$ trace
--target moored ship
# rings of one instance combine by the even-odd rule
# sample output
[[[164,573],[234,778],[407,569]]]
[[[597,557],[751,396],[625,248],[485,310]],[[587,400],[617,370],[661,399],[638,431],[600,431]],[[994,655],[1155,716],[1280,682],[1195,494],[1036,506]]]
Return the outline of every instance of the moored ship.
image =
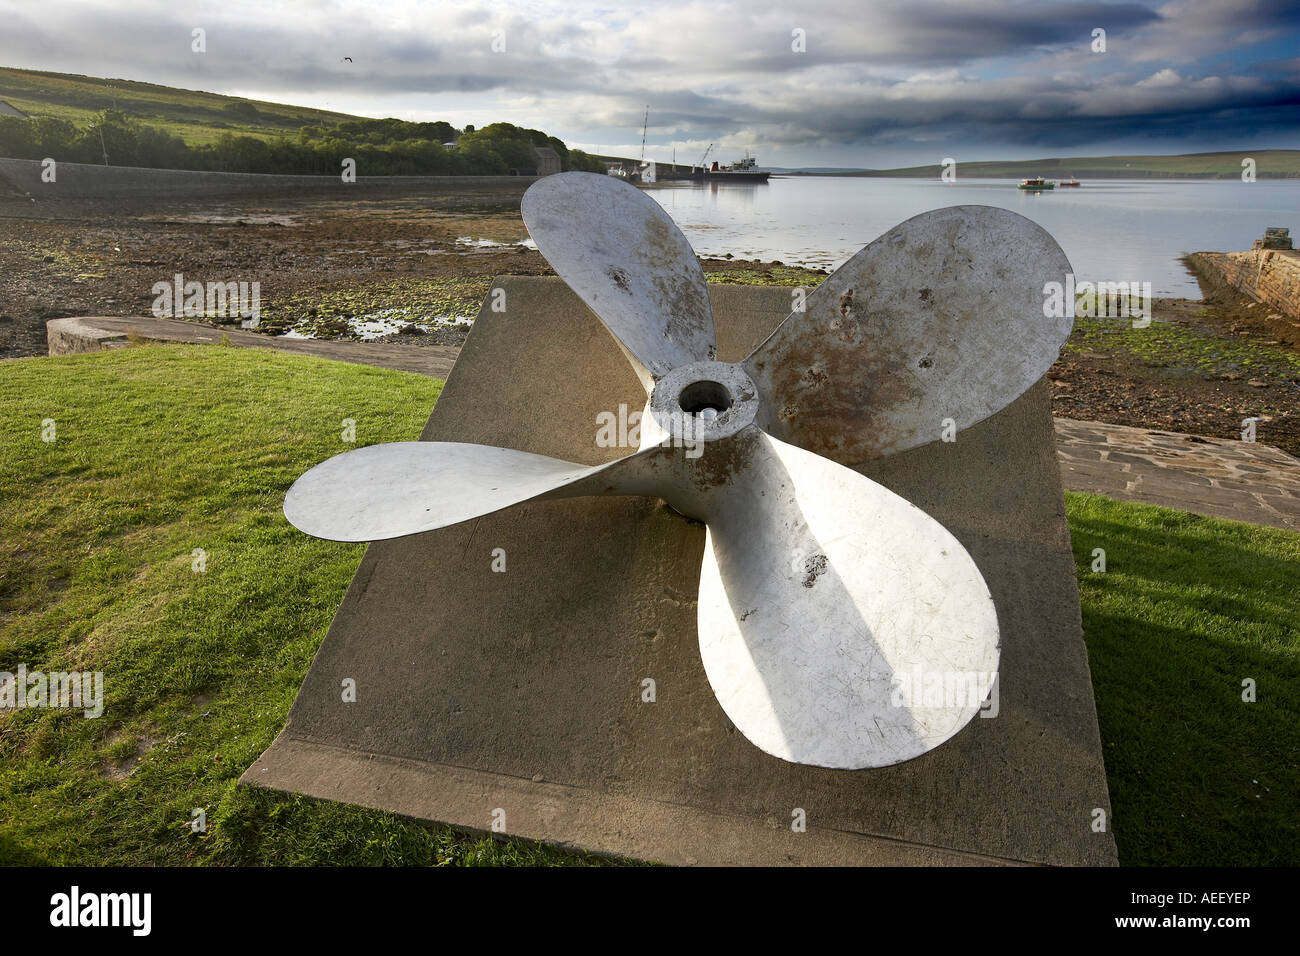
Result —
[[[1048,181],[1041,177],[1033,177],[1021,181],[1018,185],[1018,189],[1030,191],[1041,191],[1054,189],[1056,184]]]
[[[759,170],[755,159],[746,154],[744,158],[729,166],[721,167],[715,160],[710,168],[699,170],[694,178],[705,181],[718,182],[764,183],[768,181],[771,172]]]

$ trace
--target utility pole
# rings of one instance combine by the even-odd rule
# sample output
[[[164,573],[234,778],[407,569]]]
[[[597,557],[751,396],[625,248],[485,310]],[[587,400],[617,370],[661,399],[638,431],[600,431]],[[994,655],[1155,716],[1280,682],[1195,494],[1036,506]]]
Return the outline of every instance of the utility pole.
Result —
[[[103,134],[102,123],[92,123],[89,124],[89,128],[94,129],[98,132],[101,143],[101,148],[105,167],[109,165],[108,154],[107,156],[106,146]]]

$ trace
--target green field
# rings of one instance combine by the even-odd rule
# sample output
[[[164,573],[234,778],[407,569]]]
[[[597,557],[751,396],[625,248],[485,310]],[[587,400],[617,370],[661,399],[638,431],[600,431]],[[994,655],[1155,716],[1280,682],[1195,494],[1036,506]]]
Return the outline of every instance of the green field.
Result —
[[[1300,591],[1300,534],[1071,493],[1068,509],[1081,593],[1082,610],[1121,864],[1244,866],[1300,864]],[[1093,548],[1106,550],[1106,573],[1091,572]],[[1243,702],[1243,680],[1255,681],[1257,701]]]
[[[234,786],[280,728],[364,548],[312,539],[294,530],[279,512],[284,492],[304,469],[342,450],[341,420],[355,419],[358,445],[415,438],[441,386],[418,376],[267,351],[215,347],[145,346],[97,354],[0,362],[0,528],[0,669],[104,671],[107,708],[102,718],[38,709],[0,714],[0,862],[68,864],[587,864],[605,860],[530,843],[477,839],[379,812]],[[1299,863],[1300,723],[1300,535],[1083,495],[1070,495],[1069,510],[1121,862],[1129,864]],[[1243,704],[1239,687],[1246,676],[1257,681],[1259,702]],[[1107,573],[1090,571],[1092,548],[1107,550]],[[193,810],[206,812],[207,833],[190,830]]]
[[[1239,178],[1243,171],[1242,160],[1249,157],[1255,159],[1257,179],[1284,178],[1300,178],[1300,149],[1258,149],[1165,156],[1145,155],[1089,157],[1056,157],[1019,161],[961,161],[959,156],[956,170],[958,178],[1004,178],[1021,179],[1036,176],[1059,180],[1074,176],[1081,180],[1101,178],[1137,179],[1146,178]],[[939,178],[943,168],[938,164],[894,169],[828,174],[837,176],[872,177]]]
[[[81,128],[89,123],[104,109],[118,109],[137,120],[180,137],[190,146],[214,143],[223,132],[267,139],[286,133],[297,134],[301,127],[309,125],[332,125],[361,117],[324,110],[280,104],[120,79],[109,79],[0,67],[0,98],[31,115],[66,120]],[[237,103],[251,103],[260,115],[255,119],[242,118],[228,108]]]

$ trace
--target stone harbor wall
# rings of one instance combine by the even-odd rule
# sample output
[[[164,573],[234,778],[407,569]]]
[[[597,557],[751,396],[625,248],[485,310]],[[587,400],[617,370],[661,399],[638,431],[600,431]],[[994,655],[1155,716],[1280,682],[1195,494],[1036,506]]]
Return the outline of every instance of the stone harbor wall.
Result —
[[[427,188],[431,190],[504,185],[517,186],[520,192],[536,179],[532,176],[432,176],[358,177],[355,183],[344,184],[338,175],[324,176],[233,173],[92,165],[60,162],[55,168],[55,183],[42,181],[42,163],[34,160],[0,158],[0,190],[8,183],[11,192],[30,195],[35,199],[85,199],[163,196],[205,196],[308,189],[325,191],[349,188]]]
[[[1267,249],[1257,249],[1249,251],[1226,253],[1200,252],[1191,254],[1187,259],[1200,277],[1214,285],[1227,285],[1294,318],[1300,318],[1300,251]]]

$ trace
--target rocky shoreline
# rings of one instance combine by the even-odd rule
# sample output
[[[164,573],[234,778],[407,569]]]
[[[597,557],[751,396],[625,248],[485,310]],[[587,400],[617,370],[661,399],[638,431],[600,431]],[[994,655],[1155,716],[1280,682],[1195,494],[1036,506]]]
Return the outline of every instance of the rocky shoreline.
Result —
[[[493,276],[550,274],[546,261],[529,245],[518,207],[521,183],[435,194],[394,191],[324,197],[306,194],[196,200],[181,207],[169,201],[32,202],[0,199],[0,254],[7,265],[0,276],[0,359],[47,355],[46,320],[77,315],[150,315],[154,284],[180,274],[201,281],[258,281],[261,290],[262,331],[277,335],[292,330],[325,338],[353,338],[360,319],[391,318],[369,341],[412,348],[461,345]],[[1061,416],[1230,438],[1237,436],[1246,417],[1258,417],[1258,439],[1300,456],[1300,325],[1228,287],[1202,278],[1203,300],[1156,299],[1151,329],[1140,330],[1082,321],[1052,373],[1054,410]],[[775,263],[713,258],[703,263],[711,281],[813,286],[825,274]]]

